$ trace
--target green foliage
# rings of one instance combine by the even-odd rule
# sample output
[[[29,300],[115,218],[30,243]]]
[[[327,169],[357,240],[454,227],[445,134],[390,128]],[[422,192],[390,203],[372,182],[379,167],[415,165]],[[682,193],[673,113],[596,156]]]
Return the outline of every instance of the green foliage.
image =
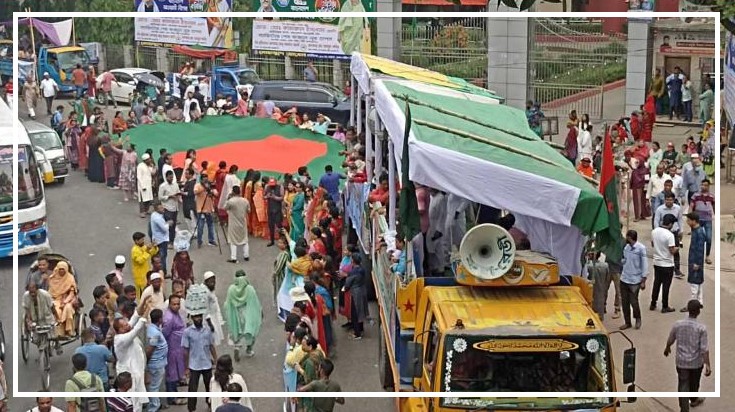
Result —
[[[133,44],[134,38],[134,18],[76,18],[75,23],[76,37],[78,42],[99,42],[106,45],[129,45]],[[125,11],[132,11],[131,2],[100,0],[85,0],[77,4],[76,10],[81,11],[116,12]]]
[[[252,40],[252,19],[246,18],[237,18],[233,20],[233,30],[235,33],[239,33],[240,45],[238,49],[239,52],[248,52],[251,50]],[[233,10],[237,12],[247,12],[254,11],[252,8],[252,2],[247,0],[233,0]]]
[[[735,2],[731,0],[717,0],[717,4],[714,9],[721,12],[721,22],[724,27],[729,31],[735,33],[735,23],[732,22],[731,19],[735,19]]]

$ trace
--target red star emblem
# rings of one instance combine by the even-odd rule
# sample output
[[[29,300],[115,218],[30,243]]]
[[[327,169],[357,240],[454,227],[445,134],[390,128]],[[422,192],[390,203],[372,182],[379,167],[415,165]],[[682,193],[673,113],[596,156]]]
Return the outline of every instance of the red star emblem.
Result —
[[[405,311],[413,311],[413,309],[415,305],[411,303],[410,298],[403,306]]]
[[[609,213],[615,212],[614,211],[614,206],[612,202],[611,201],[607,201],[607,208]]]

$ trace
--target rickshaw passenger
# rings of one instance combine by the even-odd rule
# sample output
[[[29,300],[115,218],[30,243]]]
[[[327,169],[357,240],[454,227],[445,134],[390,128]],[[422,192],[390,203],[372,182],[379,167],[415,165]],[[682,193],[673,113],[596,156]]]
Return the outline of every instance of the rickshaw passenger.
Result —
[[[48,290],[48,279],[51,274],[49,267],[49,261],[47,257],[42,256],[37,259],[37,264],[35,265],[35,269],[31,268],[27,277],[26,282],[26,289],[30,283],[35,283],[36,286],[41,289]]]
[[[59,261],[49,279],[49,292],[53,300],[54,306],[58,316],[59,325],[57,328],[57,333],[60,338],[67,338],[73,336],[74,332],[74,324],[75,306],[77,302],[77,294],[78,290],[76,282],[73,276],[69,272],[69,265],[64,261]]]

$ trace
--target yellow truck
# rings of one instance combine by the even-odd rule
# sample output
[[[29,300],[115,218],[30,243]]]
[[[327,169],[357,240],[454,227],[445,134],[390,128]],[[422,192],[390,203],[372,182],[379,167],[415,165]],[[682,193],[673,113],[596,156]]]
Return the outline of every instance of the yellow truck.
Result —
[[[397,398],[396,403],[399,412],[439,411],[536,410],[615,411],[620,403],[612,397],[541,398],[463,397],[462,392],[581,392],[613,392],[617,390],[610,335],[591,307],[591,287],[582,277],[560,276],[557,263],[552,257],[537,252],[508,250],[503,259],[509,260],[505,273],[492,279],[474,276],[466,267],[474,265],[465,258],[452,261],[455,277],[423,277],[406,281],[391,271],[386,247],[377,248],[373,256],[373,278],[380,308],[381,332],[379,359],[380,376],[384,389],[403,392],[446,392],[447,398]],[[474,228],[463,240],[460,254],[469,255],[468,248],[478,249],[476,254],[498,254],[502,248],[492,246],[513,241],[502,228],[492,225],[482,225]],[[634,391],[635,365],[635,348],[626,336],[630,346],[623,354],[623,381],[629,392]],[[481,236],[493,238],[482,245]]]

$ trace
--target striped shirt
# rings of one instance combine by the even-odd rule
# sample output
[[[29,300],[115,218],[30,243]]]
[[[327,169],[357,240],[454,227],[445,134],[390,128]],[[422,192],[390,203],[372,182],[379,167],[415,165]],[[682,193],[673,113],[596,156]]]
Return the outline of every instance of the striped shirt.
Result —
[[[704,353],[708,351],[708,340],[706,327],[694,318],[688,317],[688,318],[676,321],[671,330],[668,340],[670,344],[676,343],[676,367],[684,369],[698,369],[703,367],[704,363]]]
[[[127,397],[111,397],[107,399],[108,412],[133,412],[133,406],[131,398]]]
[[[698,213],[701,221],[712,221],[715,208],[715,199],[714,195],[708,192],[706,193],[699,192],[692,196],[691,204],[692,210]]]

